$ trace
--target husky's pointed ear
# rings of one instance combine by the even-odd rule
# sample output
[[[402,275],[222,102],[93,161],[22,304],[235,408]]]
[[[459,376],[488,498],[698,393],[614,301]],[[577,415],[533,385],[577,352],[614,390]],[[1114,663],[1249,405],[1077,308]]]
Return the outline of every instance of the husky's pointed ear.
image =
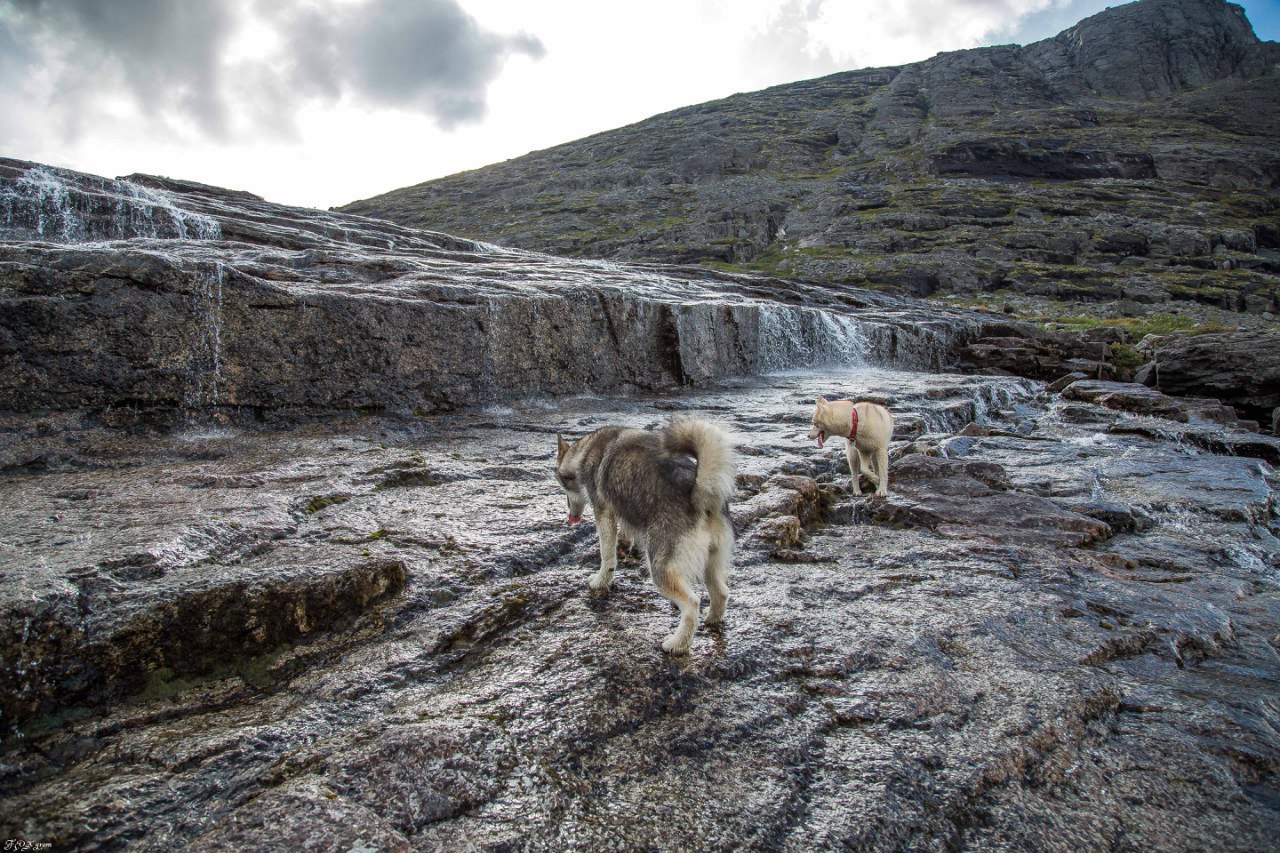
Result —
[[[561,434],[557,432],[557,464],[563,461],[563,459],[569,448],[569,444],[566,442]]]

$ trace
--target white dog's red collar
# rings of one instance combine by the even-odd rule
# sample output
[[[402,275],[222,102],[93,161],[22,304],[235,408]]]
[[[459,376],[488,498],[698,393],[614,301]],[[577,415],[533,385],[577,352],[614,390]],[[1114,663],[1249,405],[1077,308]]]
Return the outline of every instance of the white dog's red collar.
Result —
[[[858,414],[855,408],[851,408],[851,430],[848,437],[850,441],[855,441],[858,427]]]

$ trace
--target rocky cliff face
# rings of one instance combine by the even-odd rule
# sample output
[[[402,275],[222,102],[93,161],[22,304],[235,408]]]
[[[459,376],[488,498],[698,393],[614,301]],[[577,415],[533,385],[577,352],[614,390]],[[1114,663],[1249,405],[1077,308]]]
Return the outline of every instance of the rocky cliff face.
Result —
[[[918,294],[1006,291],[1066,300],[1121,300],[1142,304],[1200,302],[1233,311],[1277,311],[1280,238],[1280,44],[1258,42],[1239,7],[1216,0],[1143,0],[1101,13],[1042,43],[955,52],[907,66],[853,71],[707,103],[496,165],[350,204],[343,210],[569,256],[690,262],[752,269],[819,282],[852,282]]]
[[[1139,370],[1136,379],[1170,394],[1189,396],[1212,396],[1220,399],[1274,431],[1280,426],[1280,330],[1241,334],[1209,334],[1149,343],[1152,359]]]
[[[940,314],[913,302],[850,289],[840,293],[753,277],[566,260],[409,229],[366,218],[273,206],[252,195],[141,175],[116,181],[10,160],[0,162],[0,411],[71,410],[95,412],[113,424],[141,420],[171,423],[192,414],[275,419],[347,411],[431,412],[515,397],[604,391],[672,389],[725,376],[820,364],[872,363],[937,368],[978,326],[963,312]]]

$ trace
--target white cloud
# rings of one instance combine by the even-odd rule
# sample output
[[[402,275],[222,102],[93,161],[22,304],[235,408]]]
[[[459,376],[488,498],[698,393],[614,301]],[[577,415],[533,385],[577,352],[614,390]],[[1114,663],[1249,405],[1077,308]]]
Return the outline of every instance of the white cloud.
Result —
[[[892,3],[826,0],[822,3],[816,37],[845,67],[874,67],[903,64],[926,59],[940,52],[976,47],[990,43],[997,34],[1010,32],[1023,17],[1049,7],[1052,0],[898,0]]]
[[[4,40],[29,45],[24,57],[0,67],[10,85],[16,72],[27,85],[25,96],[71,136],[96,122],[127,114],[171,132],[189,128],[221,141],[289,132],[293,114],[315,100],[334,107],[347,99],[421,113],[447,129],[484,118],[486,89],[511,56],[541,57],[542,43],[528,33],[502,34],[482,29],[454,0],[366,0],[362,3],[279,0],[234,3],[215,0],[0,0],[0,27]],[[10,141],[1,129],[0,142]]]

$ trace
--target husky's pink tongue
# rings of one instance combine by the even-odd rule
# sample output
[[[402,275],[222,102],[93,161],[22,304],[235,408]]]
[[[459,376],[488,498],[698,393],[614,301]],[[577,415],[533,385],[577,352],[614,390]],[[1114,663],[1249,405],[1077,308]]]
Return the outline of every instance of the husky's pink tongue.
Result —
[[[569,523],[573,524],[577,524],[582,520],[581,516],[577,516],[570,514],[568,518]]]

